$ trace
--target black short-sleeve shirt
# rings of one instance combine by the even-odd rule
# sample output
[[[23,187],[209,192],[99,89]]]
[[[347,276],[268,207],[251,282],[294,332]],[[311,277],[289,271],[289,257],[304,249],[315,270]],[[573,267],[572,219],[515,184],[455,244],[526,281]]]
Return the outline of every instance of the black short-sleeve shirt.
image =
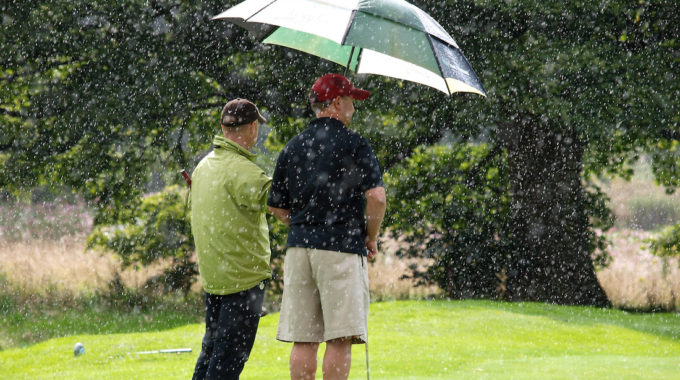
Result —
[[[367,140],[357,133],[345,127],[343,123],[333,118],[319,118],[312,121],[308,127],[289,142],[278,157],[268,200],[268,206],[290,210],[290,229],[286,246],[319,249],[354,253],[365,255],[365,191],[383,185],[381,171],[376,156]]]

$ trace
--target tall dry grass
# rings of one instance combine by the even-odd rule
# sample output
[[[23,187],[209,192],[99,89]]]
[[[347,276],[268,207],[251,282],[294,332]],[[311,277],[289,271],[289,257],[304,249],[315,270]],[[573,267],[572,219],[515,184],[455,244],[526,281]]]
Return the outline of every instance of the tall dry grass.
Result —
[[[162,266],[157,265],[137,270],[133,269],[121,270],[120,261],[112,255],[99,253],[85,250],[85,237],[77,236],[67,236],[59,240],[50,240],[0,241],[0,272],[5,278],[8,285],[25,294],[42,294],[49,291],[75,297],[84,294],[91,294],[106,287],[117,272],[121,273],[121,278],[126,285],[137,288],[142,286],[149,277],[159,274],[162,270]]]
[[[48,290],[75,297],[105,289],[116,273],[120,272],[123,283],[134,288],[141,288],[149,278],[162,272],[164,266],[158,265],[147,268],[121,270],[119,259],[113,256],[85,250],[84,237],[71,236],[55,241],[0,242],[0,270],[9,285],[26,293],[42,294]],[[680,310],[680,272],[678,259],[664,259],[651,255],[645,247],[644,239],[651,237],[653,233],[637,230],[613,229],[606,234],[612,243],[610,250],[612,261],[609,267],[597,273],[597,277],[610,300],[615,307],[646,310],[654,309]],[[426,287],[415,287],[412,280],[402,278],[411,263],[426,264],[422,262],[400,259],[395,256],[396,244],[387,242],[383,246],[383,251],[369,267],[370,292],[373,300],[426,298],[438,294],[439,290],[436,286]],[[197,282],[194,289],[198,290],[200,286]]]
[[[416,263],[420,268],[427,263],[423,260],[409,259],[401,259],[396,257],[395,253],[398,247],[397,243],[392,241],[385,241],[382,245],[382,250],[375,260],[369,267],[369,288],[372,299],[379,300],[408,299],[419,299],[431,297],[440,293],[440,289],[436,285],[430,286],[415,286],[415,281],[411,279],[406,279],[402,278],[405,274],[409,273],[409,266]]]
[[[652,255],[648,250],[644,241],[653,236],[653,233],[639,230],[621,230],[614,228],[606,234],[611,243],[610,252],[612,259],[611,264],[605,269],[598,272],[597,277],[613,306],[623,308],[647,310],[653,309],[670,310],[680,310],[680,271],[678,258],[662,258]]]
[[[69,296],[92,293],[105,288],[118,272],[124,284],[133,288],[141,288],[150,277],[160,274],[165,267],[161,264],[139,269],[129,268],[121,271],[120,260],[112,255],[85,250],[85,238],[81,236],[70,236],[57,241],[31,240],[16,242],[8,242],[0,241],[0,271],[12,287],[28,294],[40,294],[50,290]],[[387,249],[369,266],[369,279],[372,298],[380,300],[391,299],[423,298],[438,293],[437,287],[415,287],[412,280],[401,278],[412,261],[400,260],[394,256],[392,246],[387,245]],[[194,290],[198,290],[200,286],[197,281]]]

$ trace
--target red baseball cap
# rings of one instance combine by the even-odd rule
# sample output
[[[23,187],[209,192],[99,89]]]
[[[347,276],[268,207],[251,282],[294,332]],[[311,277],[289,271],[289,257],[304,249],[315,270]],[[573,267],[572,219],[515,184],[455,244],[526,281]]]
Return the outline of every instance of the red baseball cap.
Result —
[[[316,94],[315,102],[322,102],[334,99],[340,96],[350,96],[357,100],[365,100],[370,96],[370,92],[362,89],[356,88],[345,76],[338,74],[330,73],[322,76],[316,80],[312,87],[312,89]]]

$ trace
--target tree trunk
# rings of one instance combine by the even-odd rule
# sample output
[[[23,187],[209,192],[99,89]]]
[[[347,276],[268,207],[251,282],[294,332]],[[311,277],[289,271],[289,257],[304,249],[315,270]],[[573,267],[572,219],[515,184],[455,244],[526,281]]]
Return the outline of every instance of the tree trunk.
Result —
[[[549,302],[558,304],[608,306],[609,302],[596,277],[591,257],[592,246],[590,224],[585,206],[584,189],[581,178],[584,143],[563,131],[532,120],[531,122],[518,123],[502,131],[503,144],[508,150],[512,230],[515,246],[508,265],[507,294],[511,300]]]

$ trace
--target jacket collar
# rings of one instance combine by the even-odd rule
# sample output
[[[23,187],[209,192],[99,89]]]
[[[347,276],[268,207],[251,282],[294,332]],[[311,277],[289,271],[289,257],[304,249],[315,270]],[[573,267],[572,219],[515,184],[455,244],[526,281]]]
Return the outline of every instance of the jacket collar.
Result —
[[[245,157],[251,161],[255,161],[256,155],[246,150],[235,142],[220,135],[216,135],[213,142],[213,147],[217,150],[223,149],[227,151],[232,151]]]

